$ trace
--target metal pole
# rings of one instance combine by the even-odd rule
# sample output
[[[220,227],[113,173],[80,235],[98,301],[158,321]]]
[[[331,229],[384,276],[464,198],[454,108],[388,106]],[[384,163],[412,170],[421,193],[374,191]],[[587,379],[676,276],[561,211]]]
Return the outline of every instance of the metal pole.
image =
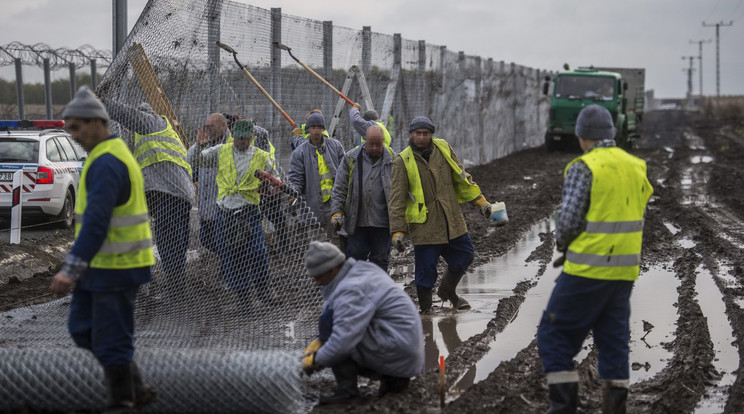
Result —
[[[97,85],[97,71],[96,73],[97,68],[96,66],[97,64],[96,59],[90,59],[91,84],[91,90],[93,90],[94,91]]]
[[[703,27],[711,27],[715,26],[716,30],[716,89],[717,97],[720,97],[720,55],[719,40],[720,26],[730,26],[734,23],[731,20],[727,25],[722,21],[714,24],[708,24],[703,21]]]
[[[75,66],[73,62],[69,62],[71,63],[68,63],[69,71],[69,75],[70,97],[70,101],[74,98],[76,90],[76,71]]]
[[[701,100],[703,96],[703,72],[702,49],[702,45],[705,43],[710,43],[711,41],[710,39],[706,40],[700,40],[696,41],[690,40],[690,43],[697,43],[699,46],[699,53],[698,57],[699,61],[699,89]]]
[[[418,40],[418,76],[417,87],[418,91],[417,95],[418,101],[418,108],[421,114],[429,115],[426,103],[425,77],[426,61],[426,42],[423,40]]]
[[[281,43],[281,33],[282,17],[281,8],[271,8],[271,38],[268,46],[271,50],[271,80],[270,84],[271,96],[281,101],[281,69],[282,63],[281,58],[282,54],[280,49],[270,46],[276,42]],[[271,129],[272,133],[278,134],[279,123],[280,121],[279,116],[270,105],[267,105],[268,117],[270,121]],[[277,159],[280,159],[283,148],[287,146],[278,145],[276,149],[277,153]]]
[[[15,69],[17,89],[17,100],[19,115],[19,119],[25,119],[24,97],[23,88],[22,63],[20,58],[15,58],[14,61],[15,65]]]
[[[120,51],[123,45],[127,35],[127,0],[113,0],[112,6],[113,46],[112,50],[113,52],[114,59]]]
[[[371,26],[363,26],[362,33],[362,70],[365,76],[369,76],[369,73],[371,69],[371,61],[372,55],[371,50],[372,46],[371,35]]]
[[[208,78],[209,114],[219,112],[220,94],[219,73],[220,75],[220,49],[216,42],[220,40],[221,32],[221,1],[210,0],[207,19],[208,23],[208,40],[207,44],[208,50]]]
[[[332,21],[323,21],[323,68],[324,78],[330,82],[332,82],[333,68],[333,25]],[[331,113],[332,109],[332,103],[335,96],[332,90],[327,90],[323,95],[322,104],[324,113]]]
[[[50,67],[50,62],[49,58],[43,58],[43,66],[45,86],[45,94],[46,116],[47,121],[52,119],[52,95],[51,90]]]

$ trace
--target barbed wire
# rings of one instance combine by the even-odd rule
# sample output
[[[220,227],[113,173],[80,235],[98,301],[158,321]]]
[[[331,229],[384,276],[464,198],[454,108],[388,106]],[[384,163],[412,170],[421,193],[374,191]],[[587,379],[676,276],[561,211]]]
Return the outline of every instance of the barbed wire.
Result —
[[[88,44],[83,45],[75,49],[61,48],[55,48],[43,43],[39,43],[28,45],[15,41],[0,47],[0,67],[11,65],[15,63],[15,59],[20,59],[22,65],[43,66],[45,59],[49,59],[49,64],[51,69],[57,69],[68,68],[71,63],[78,69],[88,65],[92,59],[101,60],[100,66],[108,66],[113,59],[112,52],[108,50],[99,50]]]

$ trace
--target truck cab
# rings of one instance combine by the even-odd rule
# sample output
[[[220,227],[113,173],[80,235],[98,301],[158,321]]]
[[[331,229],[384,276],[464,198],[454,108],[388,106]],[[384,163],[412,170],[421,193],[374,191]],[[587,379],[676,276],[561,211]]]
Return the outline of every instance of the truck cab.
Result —
[[[617,132],[615,139],[619,146],[625,147],[629,146],[626,112],[627,100],[625,94],[627,85],[619,73],[603,71],[591,67],[559,72],[552,80],[552,91],[548,125],[545,140],[546,150],[551,151],[576,145],[577,141],[574,130],[579,112],[585,107],[592,104],[597,104],[607,108],[612,115]],[[546,77],[542,92],[547,96],[550,89],[550,77]]]

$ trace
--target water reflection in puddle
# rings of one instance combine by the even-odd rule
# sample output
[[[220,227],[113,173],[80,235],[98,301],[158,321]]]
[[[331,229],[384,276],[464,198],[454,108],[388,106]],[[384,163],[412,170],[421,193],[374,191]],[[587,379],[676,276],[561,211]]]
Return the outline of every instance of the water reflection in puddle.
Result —
[[[706,387],[706,396],[697,406],[695,412],[700,414],[717,413],[723,412],[727,399],[728,393],[724,392],[735,382],[734,372],[739,365],[738,349],[732,344],[736,341],[732,335],[732,329],[725,311],[725,305],[721,299],[722,295],[714,281],[710,271],[701,266],[697,268],[696,289],[698,302],[707,320],[710,336],[715,350],[714,367],[722,376],[719,381]]]

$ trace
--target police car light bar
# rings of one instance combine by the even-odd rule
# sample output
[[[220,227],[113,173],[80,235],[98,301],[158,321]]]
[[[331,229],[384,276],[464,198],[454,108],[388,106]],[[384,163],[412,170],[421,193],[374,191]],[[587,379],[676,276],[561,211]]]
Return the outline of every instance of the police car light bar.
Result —
[[[0,120],[0,128],[7,129],[25,128],[38,129],[63,128],[65,124],[64,120]]]

